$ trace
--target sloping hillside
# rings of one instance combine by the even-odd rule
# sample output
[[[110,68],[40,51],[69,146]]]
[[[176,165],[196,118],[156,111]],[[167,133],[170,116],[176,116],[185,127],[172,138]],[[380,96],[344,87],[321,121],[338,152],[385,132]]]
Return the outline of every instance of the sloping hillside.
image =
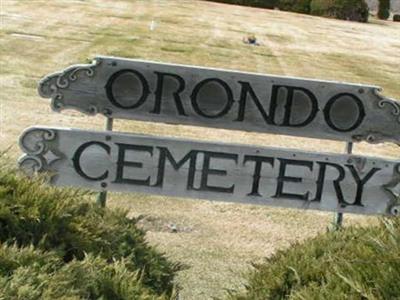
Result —
[[[98,129],[103,130],[105,120],[101,117],[88,117],[73,111],[66,111],[61,114],[51,112],[48,102],[37,96],[36,85],[42,76],[76,63],[82,63],[98,54],[119,56],[283,75],[367,83],[383,86],[385,95],[400,99],[400,23],[371,20],[369,25],[283,12],[198,1],[180,0],[75,1],[63,0],[55,1],[37,0],[33,1],[3,1],[1,11],[2,25],[0,29],[2,44],[0,51],[1,88],[0,93],[0,151],[11,145],[14,149],[9,153],[14,160],[19,154],[16,144],[17,138],[23,129],[34,124]],[[291,244],[325,230],[332,218],[332,214],[188,200],[130,194],[110,194],[109,206],[129,208],[132,216],[143,216],[141,226],[148,230],[147,239],[173,259],[187,264],[190,268],[180,273],[179,282],[183,288],[182,299],[202,299],[222,295],[224,288],[239,287],[243,280],[240,273],[248,268],[250,261],[257,260]],[[319,151],[344,152],[343,143],[280,136],[138,122],[115,121],[115,130],[241,143],[305,149]],[[387,144],[373,146],[361,144],[355,146],[355,153],[391,157],[399,157],[399,147]],[[345,215],[345,224],[374,222],[374,218]],[[251,34],[256,35],[261,46],[251,46],[243,43],[243,38]],[[171,224],[178,230],[171,231]]]

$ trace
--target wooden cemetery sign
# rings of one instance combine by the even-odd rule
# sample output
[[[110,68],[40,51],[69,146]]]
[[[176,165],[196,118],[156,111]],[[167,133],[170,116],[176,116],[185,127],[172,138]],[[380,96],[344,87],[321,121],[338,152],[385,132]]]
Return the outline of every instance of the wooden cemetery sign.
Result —
[[[400,144],[400,106],[398,102],[382,97],[378,87],[353,84],[274,76],[169,64],[109,57],[97,57],[92,65],[76,65],[46,77],[40,82],[39,89],[40,96],[52,98],[51,106],[56,112],[69,107],[90,114],[101,113],[108,117],[222,128],[345,141],[367,141],[373,143],[389,141]]]
[[[20,146],[26,154],[20,161],[20,167],[27,172],[40,171],[48,171],[52,174],[51,181],[54,185],[83,187],[96,190],[111,190],[125,192],[141,192],[155,194],[279,206],[365,214],[398,214],[400,210],[398,201],[400,182],[400,161],[394,161],[345,155],[323,154],[259,147],[195,141],[118,133],[89,131],[43,127],[32,127],[23,133],[20,140]]]
[[[100,132],[44,127],[33,127],[25,131],[20,138],[21,149],[26,153],[20,160],[20,167],[27,172],[46,171],[50,172],[52,184],[63,186],[77,186],[103,191],[142,192],[155,194],[322,210],[368,214],[400,214],[400,160],[395,161],[347,155],[314,153],[271,148],[213,143],[108,132]],[[400,144],[400,106],[398,102],[380,96],[378,87],[361,85],[254,74],[108,57],[98,57],[91,65],[76,65],[46,77],[39,84],[40,96],[51,98],[51,106],[56,112],[69,107],[91,115],[102,113],[109,119],[118,118],[243,130],[344,141],[393,142]]]

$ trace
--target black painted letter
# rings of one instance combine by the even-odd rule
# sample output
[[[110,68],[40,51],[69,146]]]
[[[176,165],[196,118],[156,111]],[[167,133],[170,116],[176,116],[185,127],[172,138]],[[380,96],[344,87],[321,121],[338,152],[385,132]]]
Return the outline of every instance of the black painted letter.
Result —
[[[203,117],[210,118],[217,118],[222,116],[229,112],[229,111],[232,106],[234,101],[232,92],[228,84],[222,80],[217,78],[210,78],[202,81],[197,84],[193,90],[191,96],[191,100],[192,106],[195,112],[199,115]],[[212,82],[218,83],[225,91],[226,95],[226,103],[222,110],[216,113],[212,114],[207,113],[200,109],[197,97],[200,90],[206,85]],[[220,99],[210,99],[208,101],[217,101]]]
[[[93,142],[88,142],[81,145],[76,151],[72,159],[74,168],[77,173],[82,177],[88,180],[93,181],[97,181],[106,179],[108,176],[108,171],[106,171],[101,175],[97,177],[92,177],[86,174],[82,169],[80,163],[80,159],[84,151],[89,147],[93,145],[95,145],[99,146],[106,151],[107,154],[110,154],[110,147],[106,144],[101,142],[91,141]]]
[[[299,177],[286,176],[286,169],[287,165],[293,165],[307,167],[311,172],[313,168],[313,162],[309,161],[294,160],[286,159],[282,159],[278,158],[280,165],[278,181],[276,193],[273,197],[276,198],[286,198],[291,199],[308,200],[309,195],[309,191],[305,194],[302,195],[290,193],[284,193],[283,190],[284,182],[296,182],[298,183],[303,181],[303,179]]]
[[[146,100],[150,92],[148,83],[145,78],[140,72],[133,70],[128,69],[124,69],[117,72],[112,75],[109,79],[105,87],[108,99],[111,103],[117,107],[124,109],[133,109],[137,108],[143,104]],[[130,105],[124,105],[119,102],[114,95],[113,86],[115,82],[119,77],[125,74],[131,74],[138,78],[141,83],[142,89],[142,94],[140,98],[136,100],[134,104]]]
[[[257,156],[249,155],[245,155],[243,164],[244,164],[248,161],[253,161],[255,162],[255,166],[253,176],[253,180],[252,189],[248,196],[257,196],[262,197],[259,193],[259,184],[261,176],[262,163],[267,163],[271,165],[273,168],[274,164],[274,158],[270,157]]]
[[[315,96],[312,92],[302,87],[298,87],[279,85],[274,85],[272,88],[271,102],[271,106],[277,107],[277,102],[279,90],[283,88],[287,91],[286,98],[284,118],[282,123],[278,126],[293,127],[303,127],[307,125],[313,121],[318,111],[318,101]],[[311,109],[309,114],[305,120],[300,123],[294,124],[290,122],[292,114],[292,110],[294,99],[294,92],[301,92],[307,96],[311,105]]]
[[[157,147],[160,152],[158,166],[157,182],[152,186],[157,187],[162,187],[164,179],[166,161],[168,160],[172,167],[176,170],[180,169],[186,162],[186,161],[190,160],[189,165],[188,177],[187,184],[187,189],[189,190],[193,189],[194,179],[196,168],[196,162],[198,151],[192,150],[188,153],[178,162],[174,158],[168,148],[164,147]]]
[[[353,165],[346,165],[349,169],[350,170],[352,175],[356,182],[357,186],[357,190],[356,194],[355,201],[351,204],[345,201],[344,200],[345,204],[350,205],[363,206],[362,202],[361,204],[362,198],[363,188],[365,184],[374,174],[380,170],[382,169],[378,168],[373,168],[361,179],[357,171]]]
[[[321,201],[322,197],[323,190],[325,182],[325,178],[327,166],[329,166],[336,169],[339,173],[338,177],[334,180],[333,179],[333,183],[337,198],[339,203],[341,204],[345,203],[343,193],[341,188],[340,183],[345,177],[345,172],[344,168],[337,164],[325,162],[318,162],[316,163],[320,166],[318,178],[316,183],[317,183],[316,197],[311,201]]]
[[[239,81],[239,85],[240,83],[242,87],[241,89],[241,93],[239,103],[238,117],[235,121],[244,121],[245,115],[247,97],[248,93],[251,97],[257,108],[261,114],[265,122],[270,125],[275,125],[274,119],[275,115],[276,107],[276,100],[274,103],[272,100],[269,106],[269,113],[267,114],[254,91],[251,86],[248,82]]]
[[[160,114],[161,110],[161,102],[163,97],[164,81],[164,77],[171,77],[175,79],[178,83],[178,88],[172,93],[175,103],[176,107],[178,111],[179,115],[184,115],[186,116],[182,102],[182,101],[179,94],[185,89],[185,82],[183,78],[175,74],[158,72],[154,72],[157,76],[157,85],[155,93],[155,102],[154,109],[150,112],[156,114]]]
[[[342,132],[348,132],[353,130],[360,126],[364,119],[366,114],[365,115],[365,110],[362,102],[359,98],[352,94],[348,93],[343,93],[336,95],[329,100],[326,105],[324,109],[324,114],[325,120],[328,125],[328,126],[337,131]],[[332,108],[335,103],[342,97],[349,97],[356,105],[358,110],[358,114],[357,118],[353,124],[347,128],[341,128],[337,126],[339,124],[334,124],[331,114],[332,114]]]
[[[129,167],[142,168],[144,163],[128,161],[125,161],[125,155],[127,150],[139,151],[146,152],[150,153],[152,157],[153,151],[153,146],[136,145],[117,143],[118,147],[118,153],[117,168],[116,177],[114,183],[125,183],[129,184],[145,186],[149,186],[150,182],[150,176],[146,179],[136,179],[124,178],[123,174],[125,166]]]
[[[204,151],[204,161],[202,173],[201,180],[200,188],[195,190],[208,191],[224,193],[233,193],[234,189],[234,184],[229,187],[212,186],[208,184],[208,177],[211,173],[211,175],[215,175],[226,176],[227,172],[226,170],[214,169],[210,168],[210,158],[228,159],[233,160],[237,164],[238,159],[238,155],[229,153]]]

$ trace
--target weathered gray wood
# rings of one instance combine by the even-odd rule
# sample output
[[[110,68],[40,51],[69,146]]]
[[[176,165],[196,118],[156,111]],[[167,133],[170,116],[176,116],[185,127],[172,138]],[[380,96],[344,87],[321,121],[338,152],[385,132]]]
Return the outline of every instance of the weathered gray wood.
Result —
[[[400,161],[335,154],[320,154],[271,148],[204,142],[108,132],[101,132],[42,127],[33,127],[26,130],[20,138],[20,147],[26,153],[19,161],[21,169],[28,173],[43,171],[49,171],[52,176],[51,181],[53,185],[83,187],[100,191],[109,190],[125,192],[138,192],[185,197],[299,208],[366,214],[399,214],[400,206]]]
[[[100,207],[104,207],[106,206],[107,196],[107,191],[105,190],[106,191],[102,191],[98,194],[97,201],[96,201],[98,205],[102,206]],[[113,119],[108,117],[106,120],[105,129],[107,131],[112,131],[113,129]]]
[[[381,97],[379,88],[374,86],[255,74],[188,66],[176,65],[108,57],[97,57],[92,65],[76,65],[46,77],[39,83],[39,92],[42,97],[52,98],[52,107],[56,112],[66,108],[73,108],[88,114],[101,113],[108,117],[212,127],[261,132],[337,140],[350,142],[365,141],[376,143],[388,141],[400,144],[400,102]]]

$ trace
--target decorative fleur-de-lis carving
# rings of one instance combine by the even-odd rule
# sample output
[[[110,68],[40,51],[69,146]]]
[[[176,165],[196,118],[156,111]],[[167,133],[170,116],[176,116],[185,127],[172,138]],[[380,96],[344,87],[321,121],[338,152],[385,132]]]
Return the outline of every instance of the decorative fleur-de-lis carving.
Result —
[[[388,184],[384,186],[384,189],[388,192],[393,196],[393,200],[389,206],[389,210],[390,214],[395,215],[400,215],[400,163],[395,166],[394,171],[393,180]]]
[[[42,79],[39,83],[38,90],[39,94],[43,97],[52,99],[51,106],[54,111],[59,111],[64,108],[63,97],[63,91],[61,90],[68,88],[70,84],[78,79],[78,73],[88,77],[94,77],[96,68],[101,62],[101,58],[97,58],[90,64],[84,64],[74,65],[60,72],[54,73],[49,75]],[[84,112],[90,114],[96,114],[98,109],[94,106],[91,106]]]
[[[52,141],[56,139],[56,131],[48,129],[38,128],[30,128],[23,132],[20,138],[19,143],[21,150],[26,153],[20,158],[18,162],[19,166],[26,174],[31,175],[46,169],[46,165],[47,166],[60,158],[50,151],[49,145]]]

